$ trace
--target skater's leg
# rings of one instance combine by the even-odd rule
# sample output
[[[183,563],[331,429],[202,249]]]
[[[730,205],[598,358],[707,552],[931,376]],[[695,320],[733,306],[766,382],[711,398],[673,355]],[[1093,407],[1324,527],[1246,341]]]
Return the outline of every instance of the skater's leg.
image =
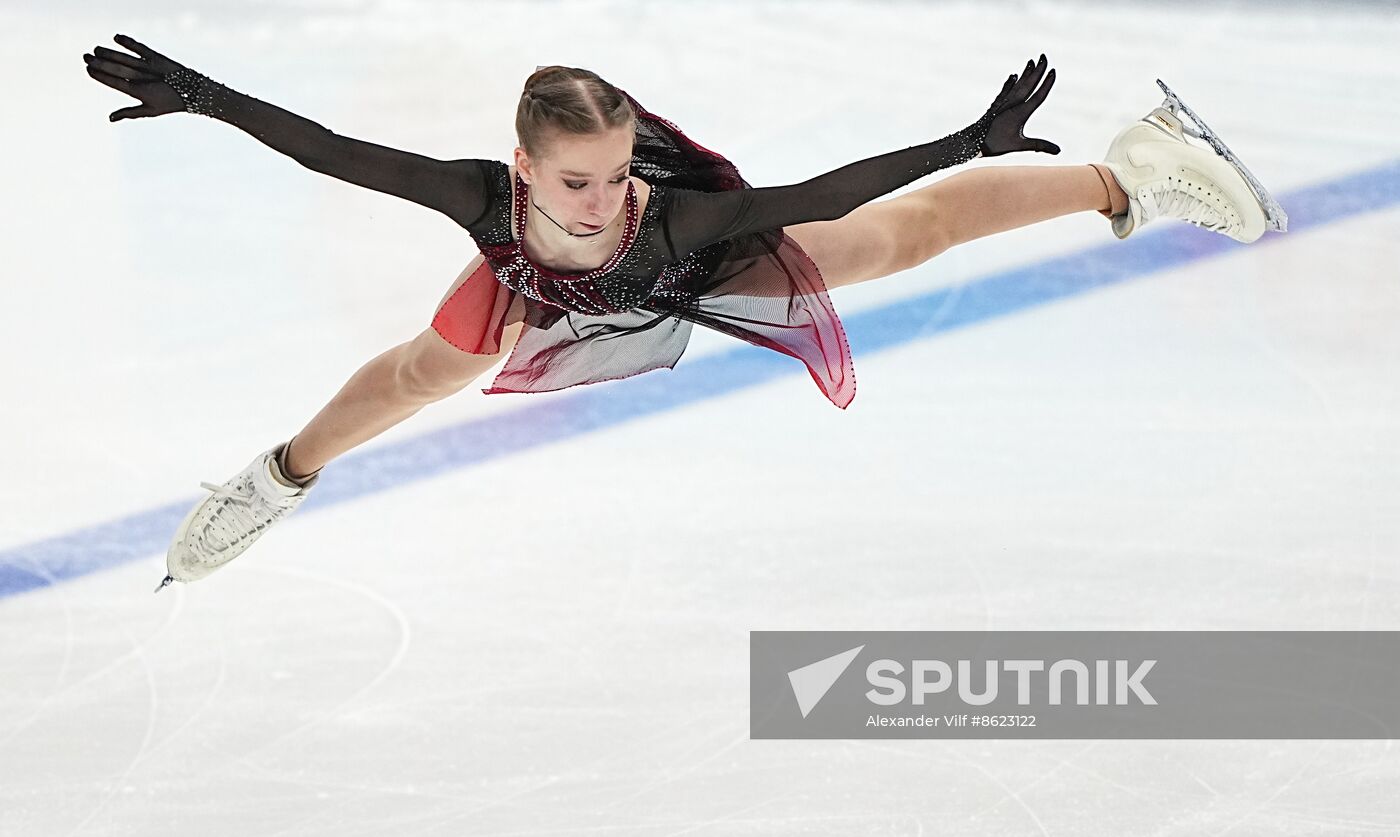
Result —
[[[944,209],[940,216],[951,246],[1069,214],[1087,211],[1111,212],[1111,207],[1126,208],[1128,199],[1110,175],[1107,180],[1095,165],[1073,166],[1012,166],[988,167],[962,172],[906,197],[934,204],[943,203]],[[917,236],[917,226],[911,225],[900,231],[903,235]]]
[[[394,347],[367,362],[289,443],[281,463],[284,474],[294,480],[304,480],[331,460],[383,432],[430,404],[460,391],[512,350],[522,328],[523,298],[518,296],[507,318],[499,352],[490,356],[466,353],[449,344],[432,328],[426,329],[413,340]]]
[[[790,226],[786,230],[817,264],[828,289],[875,279],[915,267],[958,244],[1068,214],[1093,210],[1106,214],[1124,211],[1128,199],[1110,175],[1106,179],[1096,165],[1074,166],[990,166],[964,171],[924,188],[899,197],[862,206],[841,219]]]
[[[327,405],[292,440],[260,453],[243,471],[220,484],[200,483],[212,493],[194,506],[177,529],[167,553],[167,574],[156,591],[175,581],[186,582],[201,579],[241,555],[273,525],[297,509],[318,481],[316,475],[324,464],[419,411],[423,406],[460,390],[513,349],[524,328],[525,298],[495,284],[492,313],[501,311],[493,305],[508,305],[502,318],[489,321],[504,324],[497,353],[485,356],[457,349],[430,328],[411,341],[384,352],[358,370]],[[447,300],[482,266],[479,258],[468,265],[443,301]],[[491,344],[476,341],[477,349]]]
[[[947,179],[943,189],[922,196],[917,192],[909,196],[948,203],[954,210],[944,214],[952,244],[958,244],[1065,215],[1085,211],[1110,212],[1112,207],[1126,208],[1128,199],[1110,175],[1106,180],[1097,166],[989,167],[961,173]]]

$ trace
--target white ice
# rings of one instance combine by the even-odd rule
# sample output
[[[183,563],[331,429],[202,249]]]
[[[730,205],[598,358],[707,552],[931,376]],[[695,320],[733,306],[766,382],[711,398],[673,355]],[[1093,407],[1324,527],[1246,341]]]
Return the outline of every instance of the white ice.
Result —
[[[0,599],[0,836],[208,835],[1365,834],[1400,834],[1400,758],[1389,741],[749,741],[748,631],[774,629],[1400,629],[1400,206],[1379,208],[1067,300],[869,353],[854,345],[859,394],[847,412],[830,406],[798,365],[787,377],[294,517],[218,575],[153,596],[164,553]],[[443,158],[508,156],[519,83],[539,63],[590,66],[737,163],[753,184],[792,182],[859,158],[937,138],[977,118],[1008,73],[1045,51],[1059,82],[1027,132],[1059,142],[1061,156],[1013,155],[979,165],[1057,165],[1099,160],[1114,132],[1161,101],[1154,77],[1169,82],[1280,196],[1400,158],[1400,16],[1392,4],[868,3],[450,3],[445,0],[71,3],[10,0],[0,12],[6,39],[0,234],[6,265],[0,332],[4,484],[0,484],[0,550],[9,553],[94,524],[184,500],[296,431],[363,361],[419,332],[474,248],[458,227],[424,209],[310,173],[228,126],[191,115],[108,124],[106,114],[133,102],[87,79],[79,56],[123,31],[235,87],[354,136]],[[1090,212],[964,245],[917,270],[831,294],[843,316],[1114,241],[1106,220]],[[438,429],[571,395],[483,396],[474,388],[428,409],[366,446],[390,446]],[[735,343],[698,332],[681,366]]]

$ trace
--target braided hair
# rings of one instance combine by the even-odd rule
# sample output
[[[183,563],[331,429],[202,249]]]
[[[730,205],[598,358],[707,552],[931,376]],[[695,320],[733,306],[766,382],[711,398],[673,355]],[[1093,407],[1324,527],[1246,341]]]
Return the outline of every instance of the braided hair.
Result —
[[[590,70],[559,66],[546,66],[537,69],[526,81],[517,109],[516,130],[520,146],[532,157],[541,153],[548,139],[555,134],[586,135],[631,124],[635,119],[633,108],[623,93]]]

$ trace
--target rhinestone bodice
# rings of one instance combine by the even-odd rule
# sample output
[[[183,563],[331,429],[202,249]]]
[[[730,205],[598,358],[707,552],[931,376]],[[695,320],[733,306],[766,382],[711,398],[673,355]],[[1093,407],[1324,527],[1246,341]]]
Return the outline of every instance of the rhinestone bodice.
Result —
[[[533,262],[524,251],[525,216],[529,203],[528,188],[517,173],[513,199],[508,166],[498,163],[491,177],[492,203],[483,217],[469,229],[499,282],[529,298],[572,312],[591,315],[619,314],[637,308],[657,290],[658,281],[666,272],[666,261],[654,243],[658,221],[666,200],[665,187],[653,186],[645,211],[640,211],[635,187],[629,184],[625,207],[626,218],[623,235],[613,254],[599,267],[579,274],[559,273]]]

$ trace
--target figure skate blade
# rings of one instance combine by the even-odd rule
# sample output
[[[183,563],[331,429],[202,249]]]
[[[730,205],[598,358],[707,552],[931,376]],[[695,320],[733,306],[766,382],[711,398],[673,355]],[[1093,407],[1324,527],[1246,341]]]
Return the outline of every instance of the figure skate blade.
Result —
[[[1282,232],[1287,232],[1287,215],[1281,206],[1238,157],[1208,125],[1161,80],[1155,81],[1167,96],[1162,106],[1175,115],[1184,115],[1191,120],[1193,126],[1183,125],[1184,132],[1202,140],[1237,170],[1248,184],[1265,215],[1266,229]]]

